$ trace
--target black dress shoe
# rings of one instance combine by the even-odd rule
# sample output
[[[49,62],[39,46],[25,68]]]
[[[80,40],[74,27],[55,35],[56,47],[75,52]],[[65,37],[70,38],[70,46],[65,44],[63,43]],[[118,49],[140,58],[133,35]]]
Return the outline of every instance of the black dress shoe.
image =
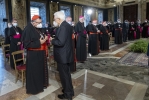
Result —
[[[62,89],[63,94],[64,93],[64,89]]]
[[[66,95],[62,94],[57,96],[59,97],[57,98],[61,99],[72,100],[72,97],[68,98],[64,96]]]
[[[64,89],[62,89],[62,93],[64,93]],[[74,93],[71,95],[74,96]]]

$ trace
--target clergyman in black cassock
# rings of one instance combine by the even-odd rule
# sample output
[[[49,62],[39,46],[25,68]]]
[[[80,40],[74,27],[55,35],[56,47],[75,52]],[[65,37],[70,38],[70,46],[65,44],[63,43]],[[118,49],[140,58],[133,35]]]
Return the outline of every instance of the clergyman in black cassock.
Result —
[[[142,38],[148,38],[149,34],[148,36],[149,32],[148,34],[149,30],[149,27],[148,29],[149,25],[149,23],[146,19],[145,22],[142,24],[143,28],[142,34]]]
[[[129,27],[128,40],[132,40],[136,39],[136,28],[135,30],[136,27],[134,23],[135,22],[131,22],[130,26]]]
[[[8,23],[8,27],[4,29],[6,30],[4,31],[5,33],[5,43],[3,44],[10,44],[10,37],[9,32],[10,34],[10,29],[12,26],[12,24],[10,23]],[[3,49],[8,50],[11,48],[7,47]],[[9,54],[11,52],[6,52],[6,54]]]
[[[4,29],[6,30],[4,31],[5,33],[5,44],[10,44],[10,36],[9,38],[10,34],[9,36],[10,30],[10,29],[12,26],[12,24],[10,23],[8,23],[8,27]]]
[[[75,72],[76,70],[76,45],[75,47],[76,42],[75,44],[76,40],[74,28],[76,26],[73,25],[72,18],[70,17],[66,17],[66,22],[70,24],[73,31],[72,32],[72,38],[73,52],[74,60],[73,61],[70,65],[70,69],[71,73]]]
[[[114,37],[115,35],[115,44],[122,44],[122,34],[123,36],[122,31],[122,24],[118,19],[118,21],[114,26],[115,30],[114,34],[115,33]]]
[[[108,30],[106,26],[106,22],[103,22],[103,24],[100,28],[100,34],[101,32],[100,37],[100,49],[103,50],[109,50],[109,39]]]
[[[63,12],[59,11],[55,13],[54,14],[54,19],[58,26],[59,26],[57,32],[56,30],[55,38],[53,39],[51,39],[51,43],[53,44],[54,48],[54,59],[57,63],[57,69],[58,69],[61,82],[63,90],[63,94],[62,95],[58,95],[58,98],[63,99],[65,99],[72,100],[72,96],[74,96],[74,93],[72,83],[70,71],[70,64],[74,61],[73,52],[72,37],[72,33],[73,31],[71,26],[65,21],[63,20],[65,20],[65,16]]]
[[[86,43],[87,33],[84,26],[84,17],[82,16],[80,16],[79,21],[76,25],[75,28],[75,32],[77,33],[77,37],[76,50],[76,58],[78,62],[84,62],[87,58],[87,52]]]
[[[136,39],[140,39],[140,38],[142,31],[142,27],[141,22],[142,21],[138,20],[135,26],[136,28],[135,27],[136,31]]]
[[[11,54],[11,53],[22,49],[21,44],[21,38],[22,32],[21,28],[17,27],[17,21],[14,19],[12,22],[13,26],[11,27],[9,31],[10,41],[10,65],[12,69],[16,69],[14,67],[14,63],[13,58]],[[15,56],[15,60],[16,59],[22,58],[22,56],[23,55],[19,54]],[[19,61],[17,65],[22,63],[20,62]]]
[[[29,94],[37,94],[44,91],[44,87],[45,88],[49,85],[48,80],[48,73],[47,62],[46,49],[46,44],[47,36],[44,35],[39,28],[41,28],[41,17],[37,15],[34,15],[32,18],[32,22],[27,25],[24,30],[22,37],[22,39],[24,46],[27,50],[26,63],[26,93]]]
[[[97,20],[94,20],[91,25],[88,26],[87,29],[89,33],[89,37],[88,46],[88,53],[92,55],[98,55],[99,51],[99,42],[97,30],[96,23],[97,25]]]

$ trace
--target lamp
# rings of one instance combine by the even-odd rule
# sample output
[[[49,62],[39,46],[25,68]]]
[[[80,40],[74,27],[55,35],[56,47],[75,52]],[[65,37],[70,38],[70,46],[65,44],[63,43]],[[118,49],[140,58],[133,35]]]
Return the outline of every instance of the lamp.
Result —
[[[87,12],[87,14],[90,14],[88,15],[92,14],[92,9],[88,9]]]

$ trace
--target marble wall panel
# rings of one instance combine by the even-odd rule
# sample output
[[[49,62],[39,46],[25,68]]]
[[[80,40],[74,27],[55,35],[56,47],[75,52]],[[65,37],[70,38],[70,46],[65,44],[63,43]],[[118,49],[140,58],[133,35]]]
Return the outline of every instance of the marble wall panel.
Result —
[[[108,21],[114,22],[114,9],[108,9]]]
[[[26,21],[27,23],[26,18],[26,0],[20,0],[20,2],[19,2],[16,0],[11,0],[12,2],[12,14],[13,18],[17,19],[18,23],[18,26],[23,29],[24,29],[25,25],[26,27]]]
[[[79,16],[84,14],[82,12],[82,7],[80,6],[73,6],[74,12],[74,21],[77,23],[79,20]]]
[[[58,4],[54,2],[50,3],[50,10],[49,8],[50,12],[50,23],[53,24],[54,16],[53,14],[58,11]]]
[[[4,35],[4,29],[8,26],[6,25],[8,24],[3,22],[3,18],[6,18],[6,8],[5,3],[6,5],[5,0],[1,0],[0,3],[0,35]]]

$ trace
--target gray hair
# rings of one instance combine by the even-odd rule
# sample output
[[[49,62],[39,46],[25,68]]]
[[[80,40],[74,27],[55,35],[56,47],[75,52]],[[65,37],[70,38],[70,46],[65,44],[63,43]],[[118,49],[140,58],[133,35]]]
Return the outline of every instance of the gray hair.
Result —
[[[65,14],[61,11],[57,11],[59,12],[55,12],[54,15],[56,18],[60,18],[61,20],[65,20]]]

